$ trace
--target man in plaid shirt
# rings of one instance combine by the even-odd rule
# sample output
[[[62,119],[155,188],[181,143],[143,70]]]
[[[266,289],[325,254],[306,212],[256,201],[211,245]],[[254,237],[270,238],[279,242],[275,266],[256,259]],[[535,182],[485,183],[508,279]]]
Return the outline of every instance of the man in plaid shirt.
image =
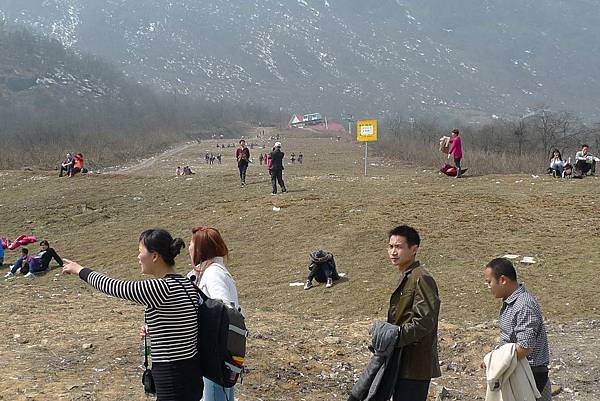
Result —
[[[518,283],[515,268],[507,258],[496,258],[488,263],[484,273],[486,282],[493,296],[503,300],[500,316],[501,345],[508,343],[516,343],[517,359],[527,358],[532,370],[538,390],[542,396],[537,400],[547,401],[551,400],[551,384],[548,378],[549,350],[547,336],[541,309],[535,297],[528,291],[524,285]]]

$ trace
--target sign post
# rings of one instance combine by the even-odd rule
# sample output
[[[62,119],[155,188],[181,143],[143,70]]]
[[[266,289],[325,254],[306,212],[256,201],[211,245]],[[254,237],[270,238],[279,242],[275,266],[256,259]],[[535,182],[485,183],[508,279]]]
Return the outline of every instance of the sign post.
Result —
[[[357,141],[361,142],[365,142],[364,171],[364,175],[367,176],[368,154],[368,142],[377,141],[377,120],[358,120],[357,123]]]

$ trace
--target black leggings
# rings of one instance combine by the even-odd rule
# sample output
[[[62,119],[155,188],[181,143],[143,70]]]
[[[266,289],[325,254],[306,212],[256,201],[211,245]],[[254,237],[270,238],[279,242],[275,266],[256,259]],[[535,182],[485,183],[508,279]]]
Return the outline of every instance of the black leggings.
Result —
[[[202,398],[203,390],[203,379],[200,369],[199,356],[190,359],[172,362],[156,363],[152,363],[152,373],[156,385],[157,397],[157,401],[198,401]]]

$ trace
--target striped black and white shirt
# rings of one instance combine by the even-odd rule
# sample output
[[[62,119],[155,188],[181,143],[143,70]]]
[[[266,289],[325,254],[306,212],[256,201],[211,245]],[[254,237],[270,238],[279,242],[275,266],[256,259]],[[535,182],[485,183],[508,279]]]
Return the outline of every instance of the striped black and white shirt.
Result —
[[[197,305],[199,300],[199,296],[192,283],[184,277],[179,275],[168,275],[163,278],[138,281],[125,281],[112,278],[84,267],[79,274],[80,278],[93,287],[106,294],[138,303],[146,306],[145,313],[151,344],[153,362],[169,362],[183,360],[194,357],[197,353],[197,336],[198,326],[197,313],[193,302]]]
[[[540,306],[535,297],[521,284],[503,303],[499,317],[502,344],[511,343],[516,343],[532,351],[527,357],[528,361],[531,366],[548,366],[550,354],[546,330]]]

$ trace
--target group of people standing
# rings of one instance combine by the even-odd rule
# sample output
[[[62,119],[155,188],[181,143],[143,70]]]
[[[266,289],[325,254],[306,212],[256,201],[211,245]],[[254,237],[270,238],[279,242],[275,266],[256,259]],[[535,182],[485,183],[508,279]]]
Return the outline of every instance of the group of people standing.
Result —
[[[61,164],[59,170],[59,178],[66,174],[69,178],[77,174],[77,173],[84,172],[84,158],[81,152],[74,155],[69,152],[66,156],[65,160]]]
[[[140,334],[151,339],[152,372],[156,387],[157,401],[210,401],[234,401],[234,389],[222,387],[202,376],[197,345],[197,336],[202,327],[198,327],[197,306],[200,299],[194,284],[210,298],[219,299],[235,308],[240,308],[235,281],[225,265],[225,259],[229,254],[228,248],[218,230],[212,227],[200,226],[193,228],[188,249],[193,268],[185,277],[175,271],[175,258],[186,245],[181,238],[174,238],[167,230],[156,228],[141,232],[138,243],[138,262],[142,275],[152,275],[153,279],[138,281],[127,281],[115,279],[67,259],[62,273],[77,275],[92,287],[111,296],[131,301],[145,306],[144,319],[145,323]]]
[[[274,145],[271,152],[267,155],[260,155],[261,165],[263,160],[264,160],[271,178],[272,190],[272,194],[276,195],[278,191],[278,184],[282,194],[287,191],[283,177],[284,166],[283,161],[286,154],[281,150],[282,146],[281,142],[277,141]],[[246,174],[250,160],[250,150],[246,145],[245,139],[241,139],[239,142],[239,146],[236,150],[235,156],[237,161],[240,178],[240,185],[245,188],[246,182]]]

